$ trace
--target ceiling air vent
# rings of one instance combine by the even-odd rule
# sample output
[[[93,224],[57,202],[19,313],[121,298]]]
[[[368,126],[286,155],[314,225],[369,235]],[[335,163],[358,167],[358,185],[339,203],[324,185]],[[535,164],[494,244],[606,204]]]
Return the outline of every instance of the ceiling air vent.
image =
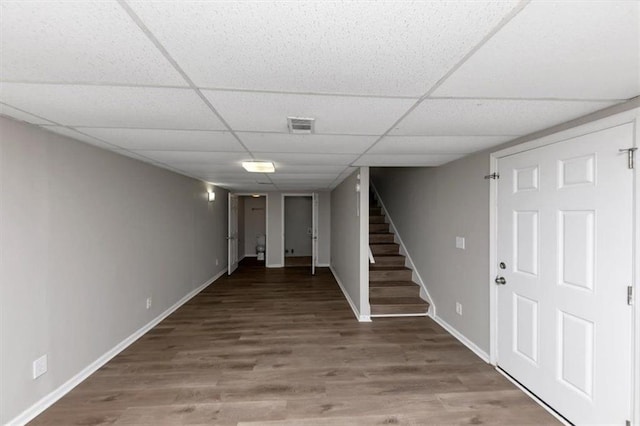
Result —
[[[311,118],[288,117],[287,119],[289,132],[296,134],[309,134],[314,133],[314,129],[315,119]]]

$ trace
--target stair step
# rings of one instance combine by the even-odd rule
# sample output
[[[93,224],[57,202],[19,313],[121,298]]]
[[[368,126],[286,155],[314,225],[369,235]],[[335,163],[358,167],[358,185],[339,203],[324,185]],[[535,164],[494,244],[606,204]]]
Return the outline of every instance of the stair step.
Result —
[[[371,251],[374,255],[381,254],[399,254],[399,245],[395,243],[378,243],[374,244],[370,244]]]
[[[412,281],[370,281],[369,286],[370,288],[379,287],[403,287],[418,286],[417,284]]]
[[[382,315],[405,314],[425,314],[428,310],[429,304],[425,301],[418,297],[397,297],[390,298],[384,297],[370,298],[371,315]]]
[[[420,287],[416,284],[412,282],[406,281],[407,285],[376,286],[370,286],[369,291],[370,300],[383,298],[388,299],[403,298],[412,298],[419,297],[420,293]]]
[[[369,215],[371,216],[382,215],[382,212],[380,207],[370,207],[369,211]]]
[[[377,224],[369,224],[369,232],[372,233],[388,233],[389,231],[389,224],[387,223],[381,223]]]
[[[374,255],[375,265],[404,266],[405,264],[405,256],[399,255]]]
[[[370,224],[377,223],[385,223],[385,216],[381,215],[372,215],[370,214],[369,218],[369,222]]]
[[[370,233],[369,236],[369,242],[370,244],[381,243],[393,243],[394,241],[394,234],[390,233]]]
[[[404,267],[382,266],[374,266],[370,265],[369,276],[369,281],[410,281],[412,277],[412,270]]]

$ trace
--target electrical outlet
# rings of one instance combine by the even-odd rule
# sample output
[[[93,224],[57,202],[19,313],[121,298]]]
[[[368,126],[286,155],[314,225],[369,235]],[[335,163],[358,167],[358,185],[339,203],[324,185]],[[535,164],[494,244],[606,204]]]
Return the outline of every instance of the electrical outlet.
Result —
[[[48,368],[47,363],[47,355],[45,354],[39,358],[34,361],[33,360],[32,369],[33,379],[35,379],[46,373]]]
[[[152,305],[152,298],[150,297],[149,296],[146,300],[146,309],[150,309]]]
[[[456,242],[456,248],[465,250],[465,238],[463,237],[456,237],[455,244]]]
[[[462,304],[458,302],[456,302],[456,313],[461,316],[462,316]]]

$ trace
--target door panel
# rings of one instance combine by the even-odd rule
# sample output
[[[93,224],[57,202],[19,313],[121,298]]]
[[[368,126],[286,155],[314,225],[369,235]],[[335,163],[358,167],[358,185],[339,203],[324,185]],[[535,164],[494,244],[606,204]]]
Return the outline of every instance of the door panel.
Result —
[[[626,155],[617,150],[633,146],[633,127],[626,124],[502,158],[499,162],[500,176],[498,183],[498,261],[507,264],[500,272],[507,283],[498,287],[498,365],[573,423],[607,423],[622,424],[631,417],[631,331],[632,311],[626,302],[626,287],[632,283],[633,226],[633,170],[628,169]]]

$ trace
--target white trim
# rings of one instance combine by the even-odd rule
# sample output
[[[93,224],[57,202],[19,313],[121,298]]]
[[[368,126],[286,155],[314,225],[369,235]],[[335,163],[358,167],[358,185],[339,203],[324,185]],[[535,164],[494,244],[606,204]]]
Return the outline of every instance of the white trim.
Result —
[[[548,412],[561,423],[566,426],[574,426],[561,416],[554,410],[549,407],[545,402],[540,399],[534,394],[515,380],[504,371],[500,368],[496,366],[495,369],[497,372],[503,376],[533,400],[544,409]]]
[[[394,238],[400,247],[400,254],[405,256],[406,266],[412,270],[412,275],[413,281],[418,283],[421,288],[421,296],[424,295],[429,305],[427,314],[430,316],[435,317],[436,313],[436,307],[430,294],[411,257],[397,229],[374,184],[371,182],[371,187],[375,193],[377,199],[381,206],[381,208],[390,226],[390,230],[394,233]]]
[[[332,266],[329,266],[335,280],[338,284],[342,292],[350,306],[356,318],[360,322],[371,322],[371,319],[369,315],[361,315],[342,283],[336,272]]]
[[[283,268],[284,266],[284,264],[266,264],[265,266],[268,268]]]
[[[504,157],[531,150],[544,146],[562,142],[573,138],[626,124],[633,123],[635,131],[633,145],[638,146],[640,139],[640,129],[637,123],[640,119],[640,107],[625,111],[584,124],[579,124],[571,128],[528,141],[494,152],[490,154],[490,173],[499,171],[499,160]],[[498,183],[494,180],[490,181],[490,249],[489,253],[490,259],[489,285],[490,303],[490,360],[493,365],[498,365],[498,317],[497,304],[498,298],[497,289],[492,280],[497,274],[497,233],[498,229],[497,220],[497,191]],[[631,308],[633,313],[634,323],[632,324],[633,332],[632,376],[633,380],[632,389],[632,424],[640,425],[640,314],[637,302]],[[640,190],[640,173],[634,172],[634,180],[633,206],[634,210],[634,240],[633,257],[634,261],[633,284],[637,289],[640,282],[640,254],[638,249],[640,245]]]
[[[55,389],[25,410],[20,414],[6,423],[7,425],[18,426],[24,425],[32,420],[60,399],[125,349],[179,308],[226,273],[227,268],[224,269],[195,289],[190,292],[158,316],[113,347],[64,383]]]
[[[315,266],[320,267],[330,267],[330,264],[318,264]]]
[[[373,314],[369,316],[372,318],[382,318],[386,317],[390,318],[395,317],[426,317],[430,316],[426,313],[417,313],[415,314]]]
[[[369,192],[370,178],[369,167],[364,166],[359,168],[358,178],[359,186],[359,190],[357,200],[360,212],[359,219],[359,232],[360,236],[359,253],[359,271],[360,305],[361,315],[365,316],[370,320],[371,310],[369,296],[369,202]]]
[[[436,316],[431,316],[434,321],[442,327],[450,334],[458,340],[473,352],[484,361],[488,363],[490,358],[488,354],[456,329],[440,317]]]

